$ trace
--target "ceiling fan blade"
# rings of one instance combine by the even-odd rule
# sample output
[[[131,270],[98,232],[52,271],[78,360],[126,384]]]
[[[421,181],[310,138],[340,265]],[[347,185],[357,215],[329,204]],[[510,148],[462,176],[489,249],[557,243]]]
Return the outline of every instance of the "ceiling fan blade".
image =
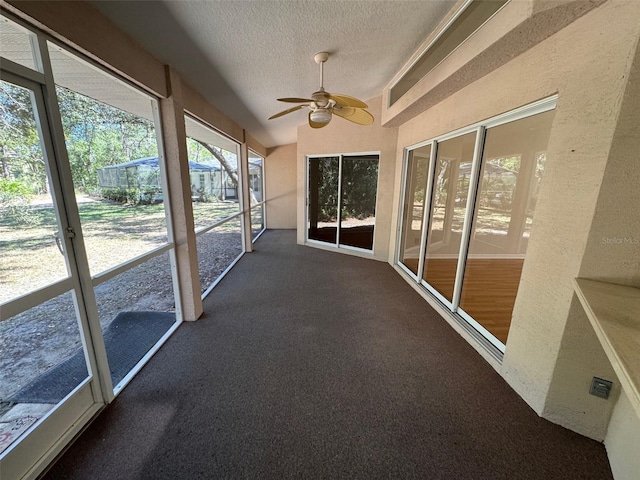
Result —
[[[317,129],[325,127],[330,122],[324,123],[314,122],[311,118],[311,114],[312,112],[310,110],[308,117],[309,124],[312,128]]]
[[[355,114],[356,110],[355,108],[347,106],[341,106],[337,105],[332,109],[332,113],[341,117],[346,118]]]
[[[276,99],[279,101],[289,103],[310,103],[314,101],[313,99],[309,99],[293,97],[294,98],[282,98]]]
[[[342,107],[368,108],[367,104],[356,98],[350,96],[339,94],[328,94],[329,99],[334,100],[336,104]]]
[[[307,106],[308,105],[299,105],[294,107],[293,107],[275,114],[268,118],[268,120],[274,119],[303,108]]]
[[[361,108],[344,107],[340,108],[334,108],[333,113],[354,123],[361,125],[370,125],[374,122],[374,118],[372,114]]]

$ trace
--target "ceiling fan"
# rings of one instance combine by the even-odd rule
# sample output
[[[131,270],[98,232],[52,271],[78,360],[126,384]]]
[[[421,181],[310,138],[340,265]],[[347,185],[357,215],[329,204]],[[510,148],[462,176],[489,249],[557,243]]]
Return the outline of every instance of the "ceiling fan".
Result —
[[[289,103],[299,103],[301,104],[278,113],[270,117],[269,120],[274,119],[301,109],[306,107],[310,110],[308,115],[309,125],[313,128],[321,128],[327,125],[331,121],[333,114],[360,125],[369,125],[373,123],[374,119],[373,115],[366,110],[367,104],[353,97],[340,94],[332,94],[324,90],[323,85],[323,64],[329,59],[329,53],[325,52],[320,52],[314,56],[314,61],[320,65],[320,86],[319,90],[313,93],[310,98],[279,98],[278,101]]]

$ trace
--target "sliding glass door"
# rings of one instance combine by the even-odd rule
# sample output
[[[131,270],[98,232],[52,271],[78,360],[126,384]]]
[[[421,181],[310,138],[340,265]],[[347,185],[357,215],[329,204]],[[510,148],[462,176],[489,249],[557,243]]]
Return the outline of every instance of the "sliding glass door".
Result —
[[[546,148],[554,112],[550,111],[487,129],[484,145],[478,191],[473,212],[473,224],[462,285],[459,309],[479,323],[501,342],[506,344],[511,318],[532,226],[536,200],[546,158]]]
[[[426,189],[429,171],[432,146],[428,144],[417,148],[408,152],[407,163],[407,183],[402,215],[402,232],[400,244],[398,261],[416,276],[420,268],[419,262],[420,258],[420,247],[422,235],[426,195]]]
[[[470,182],[470,174],[477,132],[472,132],[467,134],[443,141],[438,143],[435,172],[431,192],[432,200],[429,212],[429,226],[423,272],[423,279],[445,298],[448,302],[452,302],[459,257],[462,241],[462,233]]]
[[[340,157],[320,157],[308,159],[308,220],[307,239],[332,244],[337,244],[337,234],[339,221],[338,216],[339,205],[338,200],[340,169]]]
[[[375,215],[378,172],[378,155],[364,155],[362,156],[342,156],[341,190],[340,201],[341,208],[340,213],[340,230],[339,245],[347,246],[372,251],[375,226]]]
[[[307,164],[308,180],[307,240],[325,243],[344,248],[372,251],[374,239],[379,155],[341,155],[326,157],[310,157]]]
[[[408,149],[405,163],[404,196],[397,256],[398,265],[461,319],[473,327],[500,351],[504,352],[532,225],[537,195],[544,168],[555,100],[551,98]]]

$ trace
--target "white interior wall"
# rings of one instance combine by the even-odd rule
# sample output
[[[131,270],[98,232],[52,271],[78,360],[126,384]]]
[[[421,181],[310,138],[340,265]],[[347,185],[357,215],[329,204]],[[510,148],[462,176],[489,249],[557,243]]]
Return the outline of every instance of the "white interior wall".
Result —
[[[626,394],[623,391],[618,400],[609,424],[607,433],[604,441],[608,454],[613,475],[616,480],[638,480],[640,469],[640,455],[638,455],[638,440],[640,437],[640,419],[636,416],[632,406]]]
[[[291,144],[269,149],[265,159],[265,191],[267,228],[274,229],[296,229],[296,219],[297,163],[296,159],[297,151],[297,144]]]

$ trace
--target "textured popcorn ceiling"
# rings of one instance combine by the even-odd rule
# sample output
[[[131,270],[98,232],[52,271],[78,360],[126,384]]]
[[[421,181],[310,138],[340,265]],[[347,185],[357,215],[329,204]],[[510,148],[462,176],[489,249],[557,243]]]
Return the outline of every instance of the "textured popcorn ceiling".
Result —
[[[267,117],[290,106],[274,99],[287,96],[308,96],[319,88],[319,68],[312,58],[319,51],[328,51],[333,54],[325,66],[324,85],[329,92],[346,94],[366,100],[381,94],[382,89],[402,66],[453,5],[455,1],[407,1],[338,1],[268,0],[228,1],[209,0],[199,1],[92,1],[93,5],[134,38],[160,61],[171,65],[213,104],[242,126],[266,147],[296,142],[296,127],[306,122],[306,109],[268,122]]]

